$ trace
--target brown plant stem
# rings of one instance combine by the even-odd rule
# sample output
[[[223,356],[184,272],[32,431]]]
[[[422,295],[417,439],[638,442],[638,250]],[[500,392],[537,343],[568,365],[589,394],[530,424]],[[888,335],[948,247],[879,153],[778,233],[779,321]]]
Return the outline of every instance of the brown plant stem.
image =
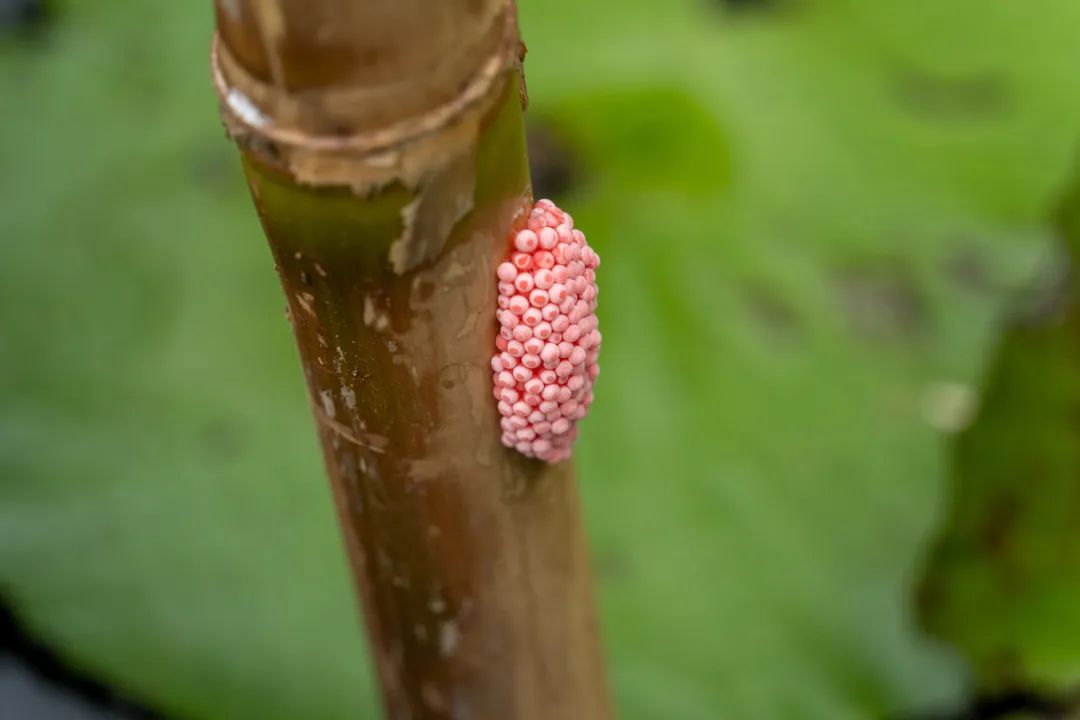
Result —
[[[523,136],[519,45],[513,5],[505,0],[218,0],[213,70],[227,128],[240,147],[248,181],[285,291],[353,574],[362,604],[386,713],[391,718],[603,720],[609,713],[593,604],[592,582],[572,467],[532,462],[501,446],[488,366],[494,343],[495,267],[506,252],[506,236],[531,200]]]

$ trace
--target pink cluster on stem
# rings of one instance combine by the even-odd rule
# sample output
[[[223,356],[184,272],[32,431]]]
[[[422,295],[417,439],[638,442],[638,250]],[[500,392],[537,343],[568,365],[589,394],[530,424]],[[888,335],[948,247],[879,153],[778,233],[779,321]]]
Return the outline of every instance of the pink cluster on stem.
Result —
[[[498,266],[497,352],[492,359],[494,391],[501,417],[502,443],[528,456],[549,462],[558,462],[569,458],[577,433],[577,421],[584,417],[593,399],[593,385],[599,371],[597,361],[601,340],[595,313],[598,291],[595,274],[600,261],[568,214],[546,199],[537,202],[528,217],[526,228],[512,233],[510,259]]]

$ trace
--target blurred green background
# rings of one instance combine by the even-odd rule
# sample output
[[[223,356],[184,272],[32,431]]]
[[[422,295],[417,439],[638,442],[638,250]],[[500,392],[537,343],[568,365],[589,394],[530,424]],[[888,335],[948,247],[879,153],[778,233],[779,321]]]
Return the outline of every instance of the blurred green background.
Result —
[[[536,172],[602,254],[603,375],[577,451],[613,686],[622,718],[954,718],[1005,692],[1057,704],[1080,682],[1080,316],[1071,286],[1069,180],[1080,123],[1080,2],[1073,0],[758,0],[520,0]],[[45,20],[0,37],[0,590],[27,632],[76,669],[169,716],[192,718],[374,717],[376,700],[282,298],[233,150],[224,138],[208,76],[210,2],[57,0]]]

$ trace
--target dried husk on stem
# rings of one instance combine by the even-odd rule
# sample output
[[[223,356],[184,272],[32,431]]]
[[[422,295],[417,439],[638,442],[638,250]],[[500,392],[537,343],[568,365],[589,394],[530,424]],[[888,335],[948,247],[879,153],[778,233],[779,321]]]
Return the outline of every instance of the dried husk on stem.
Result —
[[[284,288],[388,718],[592,720],[609,717],[594,609],[591,577],[572,467],[528,460],[501,446],[488,365],[494,344],[495,268],[506,252],[506,236],[531,202],[523,134],[520,53],[513,5],[502,0],[367,0],[218,0],[213,70],[227,128],[240,147],[244,168]]]

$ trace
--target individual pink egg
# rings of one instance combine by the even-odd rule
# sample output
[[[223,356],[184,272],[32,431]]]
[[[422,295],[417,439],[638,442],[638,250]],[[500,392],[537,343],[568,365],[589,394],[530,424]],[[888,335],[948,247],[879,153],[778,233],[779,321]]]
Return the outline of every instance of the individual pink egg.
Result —
[[[502,262],[497,269],[497,275],[500,281],[508,283],[512,283],[517,275],[517,268],[510,262]]]
[[[515,238],[515,246],[520,252],[530,253],[536,250],[538,245],[538,239],[537,235],[534,231],[526,229],[518,232]]]

